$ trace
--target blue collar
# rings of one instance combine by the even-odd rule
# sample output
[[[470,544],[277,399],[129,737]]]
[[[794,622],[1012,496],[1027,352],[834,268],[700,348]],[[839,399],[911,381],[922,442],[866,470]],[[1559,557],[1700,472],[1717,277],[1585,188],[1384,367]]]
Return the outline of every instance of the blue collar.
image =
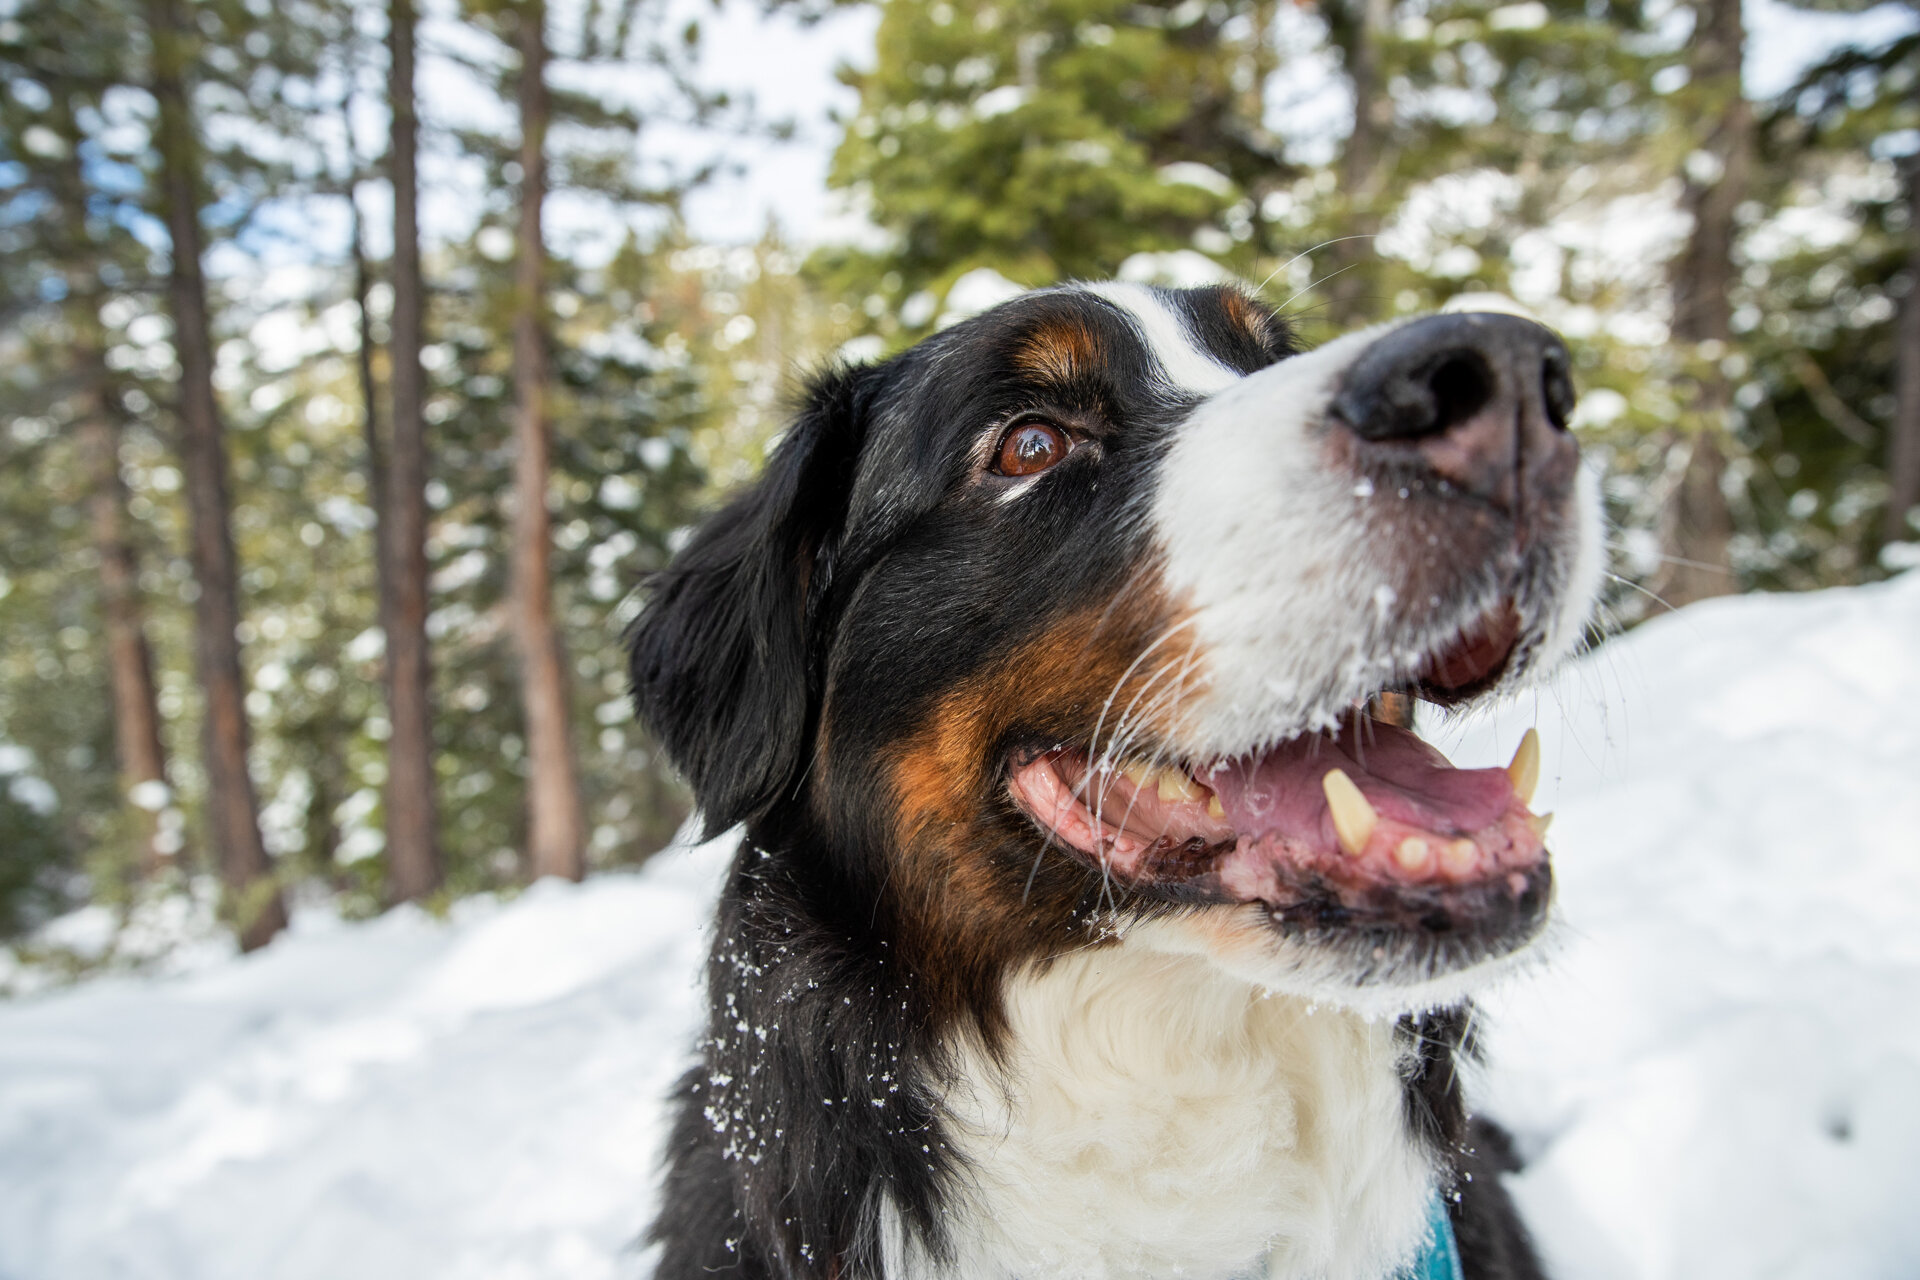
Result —
[[[1393,1280],[1464,1280],[1457,1243],[1445,1201],[1437,1190],[1430,1200],[1428,1220],[1428,1242],[1416,1259],[1396,1274]]]

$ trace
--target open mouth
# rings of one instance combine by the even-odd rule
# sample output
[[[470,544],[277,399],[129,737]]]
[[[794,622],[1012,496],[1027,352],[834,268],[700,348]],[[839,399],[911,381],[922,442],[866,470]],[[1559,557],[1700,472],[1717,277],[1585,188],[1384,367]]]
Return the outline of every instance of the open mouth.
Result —
[[[1507,769],[1460,769],[1409,730],[1370,715],[1362,704],[1333,729],[1307,732],[1241,756],[1198,762],[1092,759],[1082,747],[1063,746],[1015,758],[1010,779],[1014,799],[1049,835],[1121,883],[1150,895],[1182,901],[1260,903],[1281,929],[1444,936],[1478,958],[1510,950],[1531,937],[1545,917],[1551,880],[1543,837],[1548,821],[1528,809],[1539,774],[1538,740],[1530,730]],[[1521,630],[1517,615],[1502,607],[1429,657],[1412,689],[1437,701],[1456,701],[1495,683],[1512,658]]]
[[[1523,629],[1520,613],[1511,601],[1503,601],[1463,629],[1455,638],[1428,655],[1412,679],[1410,691],[1436,702],[1450,704],[1472,696],[1494,685],[1511,664]]]

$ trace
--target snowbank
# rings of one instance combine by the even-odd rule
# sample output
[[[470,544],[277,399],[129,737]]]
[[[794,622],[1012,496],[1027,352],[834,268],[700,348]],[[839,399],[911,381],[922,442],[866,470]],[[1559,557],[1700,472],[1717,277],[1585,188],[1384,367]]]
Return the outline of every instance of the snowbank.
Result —
[[[1920,573],[1874,588],[1698,605],[1608,645],[1538,697],[1438,734],[1464,763],[1503,761],[1526,724],[1541,726],[1565,921],[1551,962],[1486,1002],[1493,1068],[1474,1084],[1482,1102],[1517,1131],[1532,1165],[1512,1182],[1562,1280],[1865,1279],[1920,1273]],[[0,1006],[0,1277],[11,1280],[645,1276],[646,1259],[631,1243],[648,1215],[665,1092],[691,1041],[702,930],[721,854],[711,847],[662,857],[643,874],[537,887],[510,905],[473,904],[444,924],[407,911],[352,927],[310,918],[264,953],[162,980],[104,980],[67,993]]]
[[[1565,928],[1550,968],[1486,1003],[1492,1068],[1481,1101],[1522,1135],[1533,1165],[1513,1184],[1561,1280],[1872,1279],[1920,1276],[1920,579],[1912,573],[1872,588],[1709,602],[1653,622],[1599,651],[1550,690],[1471,729],[1452,753],[1486,763],[1538,717],[1546,753],[1542,805],[1559,810],[1552,836]]]
[[[408,909],[359,926],[301,918],[292,934],[255,956],[166,981],[113,980],[0,1009],[0,1276],[6,1279],[347,1280],[630,1276],[642,1268],[632,1242],[644,1224],[661,1137],[661,1098],[683,1065],[695,1018],[702,932],[724,851],[705,849],[662,856],[642,875],[603,875],[584,887],[544,881],[508,906],[477,903],[443,924]]]

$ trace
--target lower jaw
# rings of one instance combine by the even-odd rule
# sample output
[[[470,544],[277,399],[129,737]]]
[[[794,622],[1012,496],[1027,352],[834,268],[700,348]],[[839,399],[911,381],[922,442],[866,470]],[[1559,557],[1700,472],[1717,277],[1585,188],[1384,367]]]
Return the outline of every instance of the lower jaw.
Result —
[[[1272,862],[1238,842],[1209,849],[1173,848],[1151,857],[1125,887],[1149,900],[1203,907],[1251,908],[1274,934],[1317,949],[1362,953],[1363,960],[1426,976],[1493,960],[1525,947],[1545,925],[1551,905],[1554,878],[1546,860],[1482,881],[1415,885],[1369,885],[1340,880],[1309,867]]]
[[[1551,868],[1543,861],[1528,871],[1507,873],[1498,882],[1354,893],[1308,879],[1286,886],[1276,899],[1258,899],[1270,926],[1280,934],[1310,943],[1360,945],[1388,954],[1410,950],[1430,953],[1423,970],[1436,967],[1431,961],[1445,956],[1451,963],[1439,967],[1456,968],[1504,955],[1523,947],[1535,937],[1545,923],[1552,898]]]
[[[1509,919],[1501,928],[1481,925],[1434,930],[1418,920],[1355,916],[1338,909],[1324,915],[1317,904],[1305,903],[1280,911],[1261,903],[1228,902],[1119,911],[1113,933],[1133,947],[1192,958],[1264,994],[1294,997],[1313,1007],[1340,1009],[1368,1018],[1395,1017],[1460,1004],[1529,965],[1538,956],[1551,919],[1551,878],[1543,872],[1536,891],[1537,913],[1526,919]]]

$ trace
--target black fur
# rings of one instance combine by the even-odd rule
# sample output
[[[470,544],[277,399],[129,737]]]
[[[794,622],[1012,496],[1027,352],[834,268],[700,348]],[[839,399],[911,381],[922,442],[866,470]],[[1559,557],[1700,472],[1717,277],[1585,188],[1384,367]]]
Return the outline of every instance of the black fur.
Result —
[[[758,482],[707,522],[651,587],[649,604],[629,634],[636,708],[692,783],[711,834],[744,822],[754,834],[739,852],[722,895],[707,977],[712,1013],[696,1066],[679,1082],[662,1209],[648,1236],[662,1246],[656,1280],[692,1280],[717,1273],[799,1279],[880,1275],[879,1211],[884,1194],[929,1243],[939,1241],[938,1188],[950,1165],[928,1093],[926,1012],[872,925],[872,885],[851,886],[840,873],[852,861],[821,851],[799,803],[824,676],[828,606],[857,459],[882,371],[847,369],[821,377]]]
[[[1465,1276],[1495,1280],[1547,1280],[1531,1238],[1501,1182],[1501,1175],[1519,1172],[1522,1166],[1505,1131],[1483,1117],[1470,1119],[1465,1143],[1456,1149],[1453,1163],[1456,1175],[1454,1197],[1450,1210]]]
[[[748,846],[742,849],[723,894],[708,979],[714,1014],[697,1065],[679,1085],[664,1208],[651,1237],[665,1246],[657,1280],[687,1280],[719,1272],[758,1277],[878,1276],[881,1197],[886,1195],[927,1241],[939,1241],[938,1195],[952,1163],[934,1118],[923,1016],[908,977],[889,959],[886,942],[853,927],[798,866],[804,859]]]
[[[760,481],[700,527],[692,540],[650,584],[650,603],[629,634],[632,687],[639,716],[657,734],[700,798],[710,835],[763,815],[793,782],[820,689],[807,640],[816,598],[831,581],[833,556],[861,441],[865,389],[872,373],[841,370],[820,378],[788,433],[776,448]]]
[[[939,966],[963,962],[905,914],[887,855],[893,833],[883,779],[869,766],[959,677],[993,661],[1059,604],[1060,574],[1020,572],[1026,566],[1071,565],[1076,591],[1091,602],[1121,594],[1138,553],[1096,516],[1139,501],[1159,442],[1182,408],[1141,376],[1142,358],[1101,305],[1041,296],[959,327],[879,367],[831,372],[817,382],[759,482],[714,516],[656,580],[629,641],[637,711],[693,785],[711,834],[742,823],[747,832],[722,894],[708,976],[710,1014],[697,1065],[679,1084],[662,1209],[648,1236],[660,1249],[657,1280],[695,1280],[720,1273],[748,1280],[880,1280],[883,1205],[890,1204],[935,1258],[945,1256],[941,1204],[962,1174],[936,1119],[940,1032],[959,1013],[935,994]],[[1130,423],[1130,435],[1096,439],[1105,470],[1065,463],[1051,499],[1013,514],[963,485],[982,424],[1002,420],[1037,394],[1009,371],[1021,324],[1058,313],[1084,318],[1108,363],[1099,380],[1046,392],[1059,414]],[[1454,1217],[1470,1280],[1532,1280],[1540,1271],[1494,1171],[1507,1148],[1468,1124],[1453,1067],[1467,1040],[1464,1012],[1404,1023],[1421,1048],[1406,1091],[1410,1127],[1459,1171]],[[1028,900],[1074,903],[1104,887],[1081,866],[1058,856],[1033,864],[1031,827],[1002,799],[1010,865],[996,868]],[[1186,296],[1194,330],[1236,367],[1253,370],[1291,349],[1283,322],[1263,313],[1258,333],[1220,314],[1218,300]]]
[[[1416,1042],[1415,1070],[1408,1080],[1406,1099],[1409,1126],[1433,1149],[1445,1153],[1453,1171],[1448,1204],[1465,1277],[1489,1280],[1545,1280],[1530,1237],[1501,1182],[1501,1175],[1520,1171],[1522,1165],[1506,1132],[1482,1117],[1469,1117],[1463,1101],[1458,1069],[1463,1060],[1477,1060],[1480,1055],[1472,1034],[1473,1009],[1465,1005],[1402,1019],[1401,1034]]]

